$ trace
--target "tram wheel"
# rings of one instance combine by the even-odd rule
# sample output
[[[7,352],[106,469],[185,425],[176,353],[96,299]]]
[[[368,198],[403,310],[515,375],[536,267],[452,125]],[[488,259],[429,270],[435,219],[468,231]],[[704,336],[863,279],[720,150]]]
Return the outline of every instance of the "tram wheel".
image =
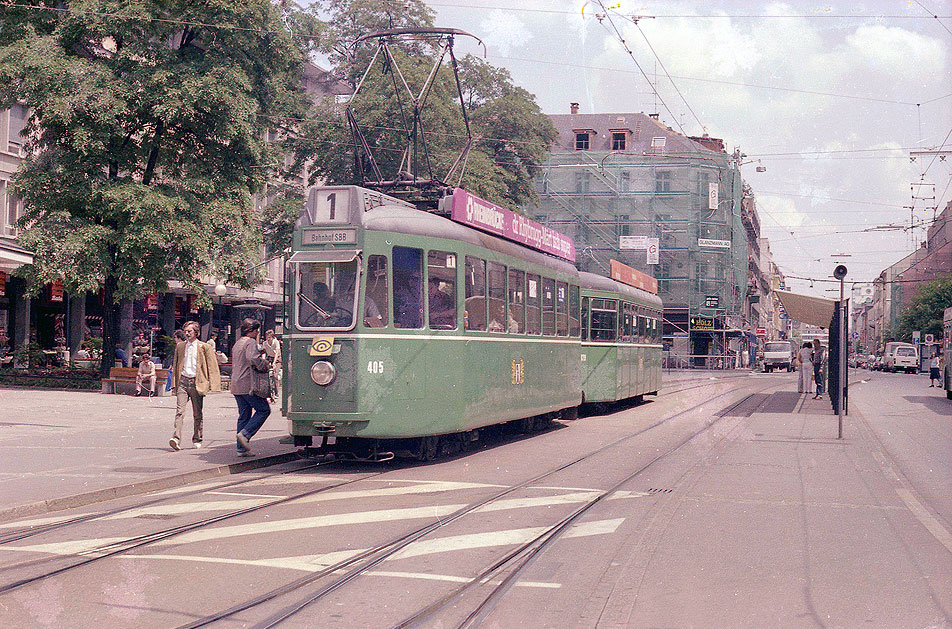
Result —
[[[440,450],[440,436],[427,436],[420,438],[420,444],[419,453],[417,456],[418,460],[423,461],[430,461],[435,459],[439,456]]]

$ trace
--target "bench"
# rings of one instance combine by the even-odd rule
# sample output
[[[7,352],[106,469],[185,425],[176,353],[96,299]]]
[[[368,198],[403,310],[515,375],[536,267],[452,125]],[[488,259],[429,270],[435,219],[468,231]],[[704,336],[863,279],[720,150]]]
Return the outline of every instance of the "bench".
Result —
[[[115,367],[110,368],[109,378],[102,379],[102,393],[119,393],[119,387],[127,388],[130,394],[135,394],[135,383],[139,368]],[[164,368],[156,368],[156,383],[155,387],[157,396],[165,396],[171,393],[165,389],[169,370]]]

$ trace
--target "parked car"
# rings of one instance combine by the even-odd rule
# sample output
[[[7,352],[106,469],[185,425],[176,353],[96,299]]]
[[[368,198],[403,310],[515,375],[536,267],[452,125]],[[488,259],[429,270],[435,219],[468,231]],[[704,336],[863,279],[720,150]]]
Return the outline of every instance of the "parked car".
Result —
[[[891,342],[886,344],[883,360],[883,370],[888,371],[895,372],[903,370],[909,373],[917,373],[919,369],[919,361],[918,352],[915,346],[911,344],[899,342]]]

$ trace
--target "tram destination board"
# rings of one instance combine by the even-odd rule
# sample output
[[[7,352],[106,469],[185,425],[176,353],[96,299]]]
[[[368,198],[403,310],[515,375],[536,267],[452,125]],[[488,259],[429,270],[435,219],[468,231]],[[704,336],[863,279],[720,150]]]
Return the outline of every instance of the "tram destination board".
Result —
[[[340,244],[355,244],[357,234],[356,230],[350,229],[337,230],[315,229],[309,229],[303,231],[302,238],[302,244],[307,245]]]

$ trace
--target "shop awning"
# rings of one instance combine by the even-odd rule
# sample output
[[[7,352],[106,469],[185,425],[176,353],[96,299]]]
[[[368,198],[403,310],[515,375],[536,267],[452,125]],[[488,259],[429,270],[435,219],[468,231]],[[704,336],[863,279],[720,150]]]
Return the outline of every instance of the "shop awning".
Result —
[[[33,262],[33,253],[17,245],[11,240],[4,238],[0,238],[0,271],[11,271],[19,267]]]
[[[800,322],[824,328],[829,328],[835,311],[835,301],[830,299],[816,297],[785,291],[776,290],[776,293],[790,318]]]

